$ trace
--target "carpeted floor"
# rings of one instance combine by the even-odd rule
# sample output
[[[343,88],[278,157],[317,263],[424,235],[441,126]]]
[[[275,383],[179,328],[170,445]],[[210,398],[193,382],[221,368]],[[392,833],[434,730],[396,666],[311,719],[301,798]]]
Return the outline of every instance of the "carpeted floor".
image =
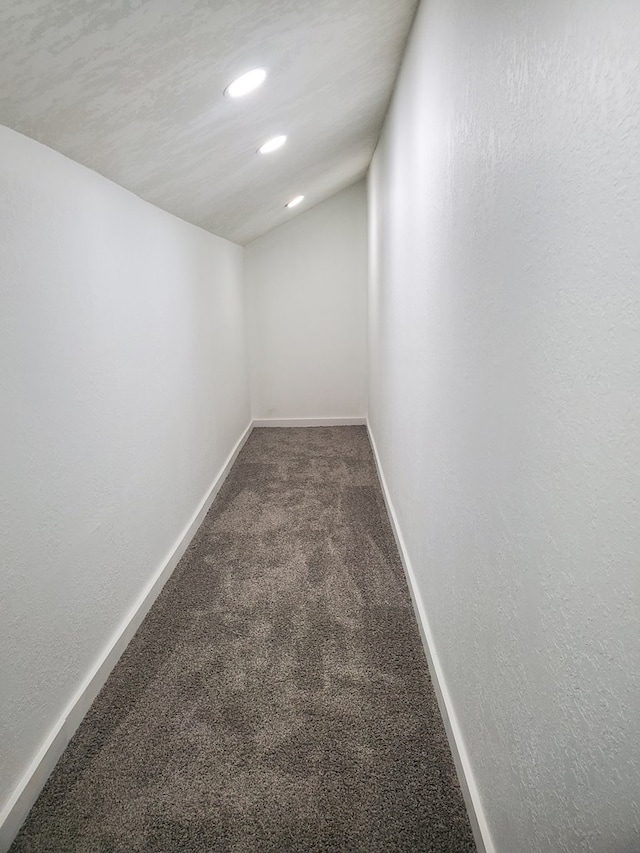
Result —
[[[193,542],[59,762],[11,850],[104,853],[196,851],[237,853],[335,851],[408,851],[452,853],[475,850],[403,574],[388,521],[365,429],[360,427],[257,430],[253,432]]]

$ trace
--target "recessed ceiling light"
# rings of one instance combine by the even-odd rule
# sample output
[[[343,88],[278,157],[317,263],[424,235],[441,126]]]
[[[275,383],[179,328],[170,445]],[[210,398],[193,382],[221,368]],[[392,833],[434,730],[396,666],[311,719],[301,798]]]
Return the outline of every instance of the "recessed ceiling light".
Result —
[[[260,86],[264,81],[266,77],[266,70],[259,68],[250,71],[242,75],[231,83],[224,91],[225,95],[234,98],[239,98],[251,92]]]
[[[275,151],[282,147],[285,143],[287,139],[286,135],[281,135],[274,137],[263,144],[258,150],[259,153],[264,154],[270,153]]]
[[[287,208],[291,208],[295,207],[301,203],[304,199],[304,195],[300,195],[295,197],[285,205]]]

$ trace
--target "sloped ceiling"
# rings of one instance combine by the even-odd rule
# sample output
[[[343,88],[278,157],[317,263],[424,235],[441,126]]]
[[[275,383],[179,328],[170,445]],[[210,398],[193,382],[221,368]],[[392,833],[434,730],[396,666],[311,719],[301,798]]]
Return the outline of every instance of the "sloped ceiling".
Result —
[[[299,192],[306,196],[299,213],[364,176],[380,131],[417,0],[108,0],[4,0],[0,4],[0,122],[84,164],[162,208],[235,242],[245,243],[295,215],[283,205]],[[269,76],[261,89],[238,101],[222,96],[227,83],[253,67],[266,67]],[[267,139],[281,133],[289,135],[286,147],[269,156],[258,156],[255,149]]]

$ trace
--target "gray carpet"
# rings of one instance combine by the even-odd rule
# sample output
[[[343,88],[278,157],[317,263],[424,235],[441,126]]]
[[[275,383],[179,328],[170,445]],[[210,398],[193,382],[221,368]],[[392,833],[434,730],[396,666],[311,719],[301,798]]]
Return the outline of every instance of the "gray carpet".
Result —
[[[433,851],[455,853],[475,850],[447,741],[431,684],[406,584],[386,513],[364,427],[254,430],[194,540],[63,755],[11,849],[12,853],[42,851],[106,853],[193,851],[240,853],[303,851]]]

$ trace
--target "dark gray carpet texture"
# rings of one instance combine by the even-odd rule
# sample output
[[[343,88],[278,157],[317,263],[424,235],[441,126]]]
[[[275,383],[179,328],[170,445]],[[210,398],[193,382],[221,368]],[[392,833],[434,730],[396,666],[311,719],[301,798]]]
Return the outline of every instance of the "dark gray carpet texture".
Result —
[[[364,427],[254,429],[190,546],[102,690],[52,774],[11,849],[12,853],[107,853],[197,851],[228,853],[358,851],[463,853],[476,850],[460,790]]]

